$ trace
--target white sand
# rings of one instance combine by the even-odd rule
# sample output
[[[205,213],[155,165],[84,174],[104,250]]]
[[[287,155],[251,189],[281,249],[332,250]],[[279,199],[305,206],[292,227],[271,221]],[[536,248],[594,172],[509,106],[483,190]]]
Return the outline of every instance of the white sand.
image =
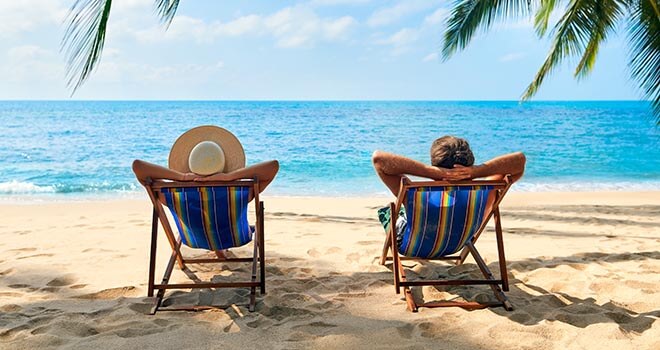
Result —
[[[458,308],[420,309],[419,313],[407,312],[401,296],[394,293],[391,270],[376,263],[385,234],[376,219],[375,210],[390,198],[265,198],[266,212],[267,296],[258,296],[256,313],[246,311],[247,290],[185,290],[168,293],[167,303],[234,303],[237,307],[199,312],[160,312],[154,316],[145,315],[150,302],[146,294],[151,209],[145,195],[144,200],[6,205],[0,206],[0,348],[5,349],[152,349],[262,348],[266,349],[337,348],[476,349],[660,349],[660,193],[510,193],[503,204],[502,215],[511,286],[508,296],[515,308],[513,313],[497,308],[469,312]],[[443,292],[430,286],[415,292],[419,298],[430,299],[448,296],[491,298],[488,287],[455,287]],[[438,263],[411,266],[419,274],[464,276],[479,271],[470,258],[465,266],[453,267]],[[201,280],[246,274],[248,266],[194,266],[190,267]],[[477,246],[488,263],[497,272],[495,239],[491,229],[481,237]],[[161,234],[158,278],[169,255],[167,242]],[[186,275],[175,269],[174,282],[186,282]],[[237,255],[249,253],[250,246],[233,251]],[[205,255],[206,252],[186,250],[189,255]]]

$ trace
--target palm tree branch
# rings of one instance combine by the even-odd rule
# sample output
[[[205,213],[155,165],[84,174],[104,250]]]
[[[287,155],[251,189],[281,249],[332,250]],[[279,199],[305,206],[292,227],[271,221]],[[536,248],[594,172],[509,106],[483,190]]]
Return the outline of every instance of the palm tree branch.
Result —
[[[537,91],[543,82],[547,75],[551,73],[564,59],[578,54],[582,52],[588,44],[590,32],[586,29],[593,27],[590,9],[592,3],[600,0],[572,0],[565,13],[553,29],[554,35],[549,53],[536,75],[523,94],[522,99],[526,100],[532,97]]]
[[[155,0],[156,13],[160,16],[162,22],[168,27],[171,23],[176,13],[179,4],[179,0]]]
[[[632,77],[638,82],[644,91],[645,97],[651,100],[657,124],[660,124],[660,14],[656,0],[639,0],[632,6],[631,17],[628,34],[631,47],[631,52],[629,58],[629,63],[631,70]]]
[[[108,21],[112,4],[112,0],[76,0],[70,9],[69,13],[65,21],[68,22],[65,32],[62,44],[62,48],[67,58],[67,66],[66,73],[68,86],[72,87],[74,91],[80,87],[89,77],[92,72],[99,64],[103,49]]]
[[[447,23],[447,28],[444,34],[444,42],[442,51],[444,59],[447,59],[457,51],[465,48],[468,44],[478,29],[488,29],[493,23],[497,19],[504,17],[517,17],[521,15],[525,15],[529,12],[531,0],[456,0],[453,8]]]
[[[589,41],[581,58],[574,72],[574,76],[578,78],[583,78],[592,70],[596,59],[601,42],[605,41],[607,36],[613,29],[617,22],[622,16],[626,5],[625,0],[603,0],[599,1],[595,1],[590,5],[590,10],[592,21],[590,21],[591,27],[585,29],[590,32],[590,36]]]
[[[557,0],[540,0],[540,6],[535,16],[535,21],[534,25],[538,35],[543,36],[547,31],[549,20],[551,14],[558,4]]]

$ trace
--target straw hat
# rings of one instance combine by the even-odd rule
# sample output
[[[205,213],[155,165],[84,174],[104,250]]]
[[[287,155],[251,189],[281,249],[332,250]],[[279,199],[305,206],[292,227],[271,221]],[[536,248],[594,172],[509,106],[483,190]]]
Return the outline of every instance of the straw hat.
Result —
[[[232,133],[225,129],[215,126],[207,125],[193,128],[182,134],[175,142],[171,149],[169,156],[169,168],[184,173],[193,172],[202,175],[208,175],[219,172],[227,173],[245,167],[245,154],[242,146],[240,142]]]

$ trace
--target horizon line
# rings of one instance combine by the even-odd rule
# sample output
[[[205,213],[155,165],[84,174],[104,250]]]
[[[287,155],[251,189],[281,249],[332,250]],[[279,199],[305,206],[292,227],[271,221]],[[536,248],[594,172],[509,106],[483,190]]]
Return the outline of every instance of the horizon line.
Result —
[[[373,99],[274,99],[0,99],[0,102],[509,102],[522,104],[542,102],[652,102],[651,100],[641,99],[611,99],[613,100],[599,99],[569,100],[554,99],[523,101],[519,100],[477,99],[461,99],[459,100],[453,99]]]

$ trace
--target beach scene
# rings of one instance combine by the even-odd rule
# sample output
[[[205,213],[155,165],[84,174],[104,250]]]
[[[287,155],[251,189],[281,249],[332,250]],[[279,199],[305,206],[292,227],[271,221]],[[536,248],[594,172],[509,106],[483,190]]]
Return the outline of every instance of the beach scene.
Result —
[[[0,349],[591,349],[660,349],[660,52],[660,4],[656,1],[596,2],[600,7],[573,1],[418,1],[320,0],[269,2],[236,2],[155,0],[30,0],[0,4],[0,262]]]

